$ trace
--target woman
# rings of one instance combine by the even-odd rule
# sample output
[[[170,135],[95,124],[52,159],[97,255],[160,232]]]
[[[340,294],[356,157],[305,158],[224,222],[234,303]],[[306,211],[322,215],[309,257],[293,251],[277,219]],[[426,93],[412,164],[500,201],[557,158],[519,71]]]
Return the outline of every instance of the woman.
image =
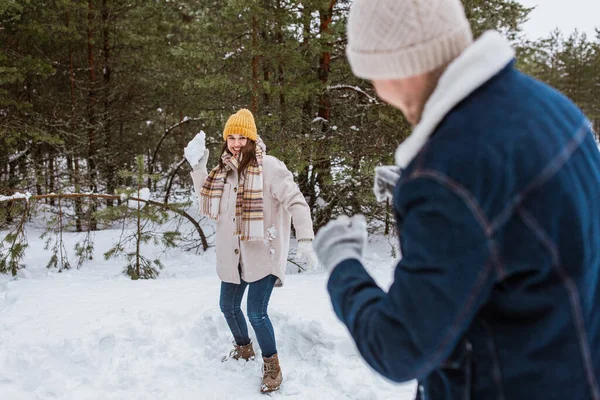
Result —
[[[201,213],[217,221],[216,238],[217,272],[221,282],[220,306],[234,338],[234,348],[230,354],[230,358],[249,360],[255,356],[244,316],[240,307],[245,288],[249,287],[247,302],[248,317],[256,335],[264,360],[261,392],[269,392],[279,389],[282,379],[273,327],[267,313],[269,298],[276,283],[283,284],[289,247],[290,225],[292,217],[298,240],[298,250],[314,268],[316,261],[311,245],[314,235],[309,208],[286,166],[276,158],[265,154],[265,147],[258,135],[252,112],[243,108],[228,119],[223,133],[224,143],[218,165],[209,174],[206,169],[208,149],[193,168],[192,176],[196,193],[199,199]]]

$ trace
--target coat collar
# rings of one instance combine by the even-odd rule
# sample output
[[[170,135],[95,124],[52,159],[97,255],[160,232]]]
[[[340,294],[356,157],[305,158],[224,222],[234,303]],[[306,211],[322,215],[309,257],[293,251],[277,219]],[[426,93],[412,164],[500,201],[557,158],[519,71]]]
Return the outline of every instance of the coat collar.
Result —
[[[397,149],[395,155],[396,164],[402,168],[406,168],[423,147],[438,125],[454,107],[507,66],[515,58],[515,53],[507,40],[498,31],[487,31],[455,60],[448,67],[441,77],[435,90],[425,105],[421,121],[415,128],[413,132]]]

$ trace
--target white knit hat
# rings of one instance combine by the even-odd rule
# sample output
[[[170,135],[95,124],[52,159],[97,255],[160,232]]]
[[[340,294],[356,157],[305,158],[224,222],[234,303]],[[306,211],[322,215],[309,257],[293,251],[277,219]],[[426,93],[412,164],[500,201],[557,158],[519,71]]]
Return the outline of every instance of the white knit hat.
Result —
[[[460,0],[354,0],[348,20],[348,38],[347,55],[354,74],[359,77],[367,79],[400,79],[428,72],[452,61],[473,42],[472,32]]]

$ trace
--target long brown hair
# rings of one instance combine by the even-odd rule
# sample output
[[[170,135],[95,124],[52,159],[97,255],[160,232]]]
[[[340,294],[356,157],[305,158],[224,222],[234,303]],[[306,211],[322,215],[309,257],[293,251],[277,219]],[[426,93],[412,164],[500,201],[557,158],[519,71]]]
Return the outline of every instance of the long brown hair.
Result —
[[[246,170],[249,165],[256,162],[256,142],[252,140],[248,139],[245,146],[241,150],[241,162],[237,173],[241,176]],[[220,153],[221,155],[226,152],[233,156],[234,155],[230,152],[226,142],[225,142]],[[219,158],[219,164],[220,168],[225,168],[222,158]]]

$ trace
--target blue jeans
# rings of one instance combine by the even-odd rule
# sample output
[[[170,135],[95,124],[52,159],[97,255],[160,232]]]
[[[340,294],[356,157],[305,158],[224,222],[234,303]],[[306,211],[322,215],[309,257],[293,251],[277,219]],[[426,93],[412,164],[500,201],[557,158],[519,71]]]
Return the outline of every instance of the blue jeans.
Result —
[[[250,283],[241,280],[240,284],[222,282],[220,297],[220,308],[234,337],[236,344],[242,346],[250,343],[247,325],[241,307],[241,301],[247,286],[249,286],[247,305],[248,318],[255,332],[263,357],[270,357],[277,353],[276,344],[273,327],[267,313],[268,303],[277,278],[272,274],[258,281]]]

